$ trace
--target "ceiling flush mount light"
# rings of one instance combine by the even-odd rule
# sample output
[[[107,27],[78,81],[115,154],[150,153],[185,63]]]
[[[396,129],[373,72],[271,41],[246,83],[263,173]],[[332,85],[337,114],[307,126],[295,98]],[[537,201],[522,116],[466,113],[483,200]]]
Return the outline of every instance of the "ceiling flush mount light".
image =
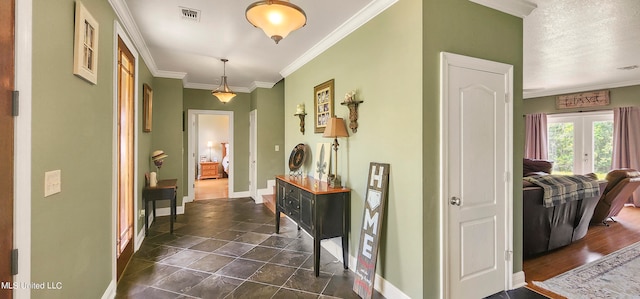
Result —
[[[227,83],[226,68],[226,63],[229,59],[220,59],[223,63],[224,67],[224,71],[223,76],[222,76],[220,85],[216,90],[212,91],[212,95],[216,96],[222,103],[226,103],[230,101],[232,98],[236,96],[236,95],[237,94],[230,90]]]
[[[306,25],[306,14],[301,8],[287,1],[273,0],[269,1],[258,1],[248,6],[246,10],[246,18],[252,25],[263,30],[267,36],[274,40],[277,44],[291,32],[300,28]]]

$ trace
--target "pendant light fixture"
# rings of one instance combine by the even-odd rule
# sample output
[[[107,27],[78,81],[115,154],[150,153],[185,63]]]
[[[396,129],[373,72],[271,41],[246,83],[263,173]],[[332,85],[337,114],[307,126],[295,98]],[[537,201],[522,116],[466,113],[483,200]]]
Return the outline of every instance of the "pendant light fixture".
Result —
[[[275,41],[276,45],[291,32],[300,28],[306,25],[306,14],[301,8],[287,1],[275,0],[268,0],[266,1],[258,1],[248,6],[246,10],[246,18],[252,25],[263,30],[265,34]]]
[[[212,91],[212,95],[216,96],[222,103],[226,103],[236,96],[236,93],[235,93],[229,88],[227,83],[226,68],[226,63],[229,59],[220,59],[223,63],[224,69],[223,76],[221,77],[221,81],[220,85],[216,90]]]

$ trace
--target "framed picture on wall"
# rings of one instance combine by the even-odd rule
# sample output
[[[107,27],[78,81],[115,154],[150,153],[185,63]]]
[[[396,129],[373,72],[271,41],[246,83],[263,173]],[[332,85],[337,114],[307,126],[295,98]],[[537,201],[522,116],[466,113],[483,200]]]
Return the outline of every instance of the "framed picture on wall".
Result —
[[[93,84],[97,84],[98,52],[98,47],[99,25],[95,18],[92,16],[80,1],[76,1],[75,22],[74,47],[74,60],[73,73],[78,76]]]
[[[314,87],[314,116],[315,114],[314,131],[316,133],[323,133],[326,127],[328,121],[334,114],[334,79],[332,79]]]
[[[153,90],[146,82],[143,86],[143,132],[151,132],[152,128],[152,106]]]

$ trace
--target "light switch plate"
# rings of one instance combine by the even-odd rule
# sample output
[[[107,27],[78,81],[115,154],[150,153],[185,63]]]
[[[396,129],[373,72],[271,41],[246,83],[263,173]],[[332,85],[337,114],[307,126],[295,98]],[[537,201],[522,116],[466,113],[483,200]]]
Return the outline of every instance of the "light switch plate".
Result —
[[[45,172],[44,189],[44,197],[47,197],[54,194],[62,192],[61,191],[61,170],[55,170],[51,171]]]
[[[275,151],[279,151],[279,145],[275,145]]]

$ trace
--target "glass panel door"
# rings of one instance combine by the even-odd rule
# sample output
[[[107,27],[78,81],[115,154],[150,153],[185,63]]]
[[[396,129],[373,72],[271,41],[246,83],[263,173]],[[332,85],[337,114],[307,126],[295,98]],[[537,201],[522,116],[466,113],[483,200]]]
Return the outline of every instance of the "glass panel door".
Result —
[[[117,156],[118,170],[117,188],[118,186],[117,245],[117,276],[119,278],[129,260],[133,253],[134,215],[133,207],[134,193],[134,130],[135,126],[134,107],[135,73],[135,61],[133,56],[121,39],[118,39],[118,129],[118,152]]]

